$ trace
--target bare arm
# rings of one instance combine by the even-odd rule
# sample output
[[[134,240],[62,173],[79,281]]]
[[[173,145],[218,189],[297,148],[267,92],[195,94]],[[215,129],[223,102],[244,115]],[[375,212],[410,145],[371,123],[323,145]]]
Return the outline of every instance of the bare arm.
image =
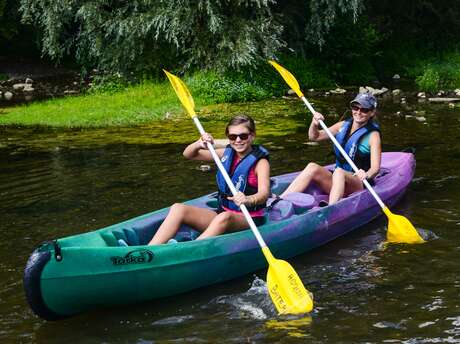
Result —
[[[191,160],[208,161],[213,161],[212,155],[208,149],[206,143],[208,142],[213,144],[213,139],[211,135],[204,133],[203,137],[193,143],[188,145],[183,152],[183,156],[187,159]],[[224,149],[216,149],[216,152],[219,158],[223,156]]]
[[[308,131],[308,135],[310,140],[315,142],[322,141],[329,139],[329,137],[325,131],[321,129],[320,131],[319,126],[319,120],[323,120],[324,122],[324,117],[321,113],[317,112],[316,112],[312,118],[312,122],[311,123]],[[342,125],[344,121],[341,121],[328,128],[334,136],[335,136]]]

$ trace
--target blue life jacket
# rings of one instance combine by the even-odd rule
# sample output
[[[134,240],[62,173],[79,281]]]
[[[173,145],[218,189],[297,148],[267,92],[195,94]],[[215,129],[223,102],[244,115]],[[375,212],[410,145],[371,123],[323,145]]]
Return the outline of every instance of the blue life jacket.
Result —
[[[252,195],[257,193],[258,189],[259,188],[250,186],[247,181],[250,169],[262,158],[269,159],[269,152],[261,145],[252,145],[252,151],[241,160],[238,163],[235,167],[233,174],[230,171],[232,163],[235,158],[235,151],[228,144],[221,159],[222,164],[229,175],[236,189],[246,195]],[[226,183],[222,174],[219,170],[216,176],[218,188],[218,194],[219,208],[225,207],[232,210],[240,210],[238,206],[233,202],[227,199],[227,196],[232,196],[231,192]],[[265,208],[266,204],[259,204],[255,206],[247,206],[248,211],[254,211]]]
[[[350,137],[349,135],[352,127],[353,119],[351,118],[344,121],[341,129],[335,137],[344,150],[359,169],[363,169],[365,171],[369,170],[371,164],[370,157],[370,153],[364,153],[359,150],[358,147],[362,138],[373,131],[377,131],[380,132],[379,124],[370,119],[366,125],[358,129]],[[347,171],[353,172],[352,168],[343,157],[338,149],[334,145],[334,151],[336,158],[336,167],[339,167]]]

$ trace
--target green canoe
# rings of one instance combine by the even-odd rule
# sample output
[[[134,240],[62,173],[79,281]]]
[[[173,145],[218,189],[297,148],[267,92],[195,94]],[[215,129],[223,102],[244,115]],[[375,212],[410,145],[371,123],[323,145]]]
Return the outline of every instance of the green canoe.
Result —
[[[176,237],[179,243],[154,246],[146,246],[168,212],[168,207],[111,226],[90,232],[43,243],[31,254],[24,271],[24,285],[27,299],[33,311],[39,316],[49,320],[54,320],[103,306],[137,303],[186,292],[200,287],[224,281],[265,268],[267,263],[251,231],[245,230],[199,241],[193,240],[197,234],[195,230],[186,226],[182,226]],[[381,215],[381,209],[367,190],[355,193],[332,206],[318,207],[318,202],[328,198],[313,185],[293,199],[279,202],[266,217],[266,223],[258,228],[276,258],[284,259],[301,254],[332,240],[364,224]],[[415,167],[414,156],[409,153],[384,153],[382,157],[382,168],[375,180],[375,190],[386,204],[391,206],[400,198],[412,179]],[[297,173],[273,177],[272,192],[279,193],[284,190]],[[185,202],[199,207],[214,208],[217,202],[213,194]],[[119,246],[119,239],[124,239],[130,246]]]

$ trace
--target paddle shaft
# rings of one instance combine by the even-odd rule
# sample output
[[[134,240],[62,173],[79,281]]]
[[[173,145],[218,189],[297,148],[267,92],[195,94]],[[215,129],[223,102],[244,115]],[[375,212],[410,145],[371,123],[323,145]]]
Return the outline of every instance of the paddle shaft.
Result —
[[[230,190],[234,197],[238,191],[235,187],[223,165],[212,144],[207,141],[207,146],[215,162],[223,176]],[[261,248],[268,247],[260,234],[260,233],[252,218],[249,213],[246,206],[244,204],[240,204],[240,209],[244,215]],[[192,119],[200,133],[202,136],[205,132],[201,124],[197,116],[193,116]]]
[[[339,151],[356,173],[359,171],[357,167],[348,155],[322,120],[318,120],[322,128],[327,134]],[[382,200],[380,198],[366,179],[364,178],[363,183],[372,195],[376,200],[379,205],[384,210],[386,207]],[[305,97],[306,96],[302,96],[301,98],[309,110],[314,115],[316,111],[314,109]]]

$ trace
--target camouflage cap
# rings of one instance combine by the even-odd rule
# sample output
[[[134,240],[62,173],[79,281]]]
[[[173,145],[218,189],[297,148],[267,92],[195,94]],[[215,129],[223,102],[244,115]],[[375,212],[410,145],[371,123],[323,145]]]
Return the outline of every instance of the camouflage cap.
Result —
[[[375,109],[377,106],[377,101],[375,97],[370,93],[358,93],[356,97],[350,103],[350,105],[354,103],[357,103],[364,108]]]

